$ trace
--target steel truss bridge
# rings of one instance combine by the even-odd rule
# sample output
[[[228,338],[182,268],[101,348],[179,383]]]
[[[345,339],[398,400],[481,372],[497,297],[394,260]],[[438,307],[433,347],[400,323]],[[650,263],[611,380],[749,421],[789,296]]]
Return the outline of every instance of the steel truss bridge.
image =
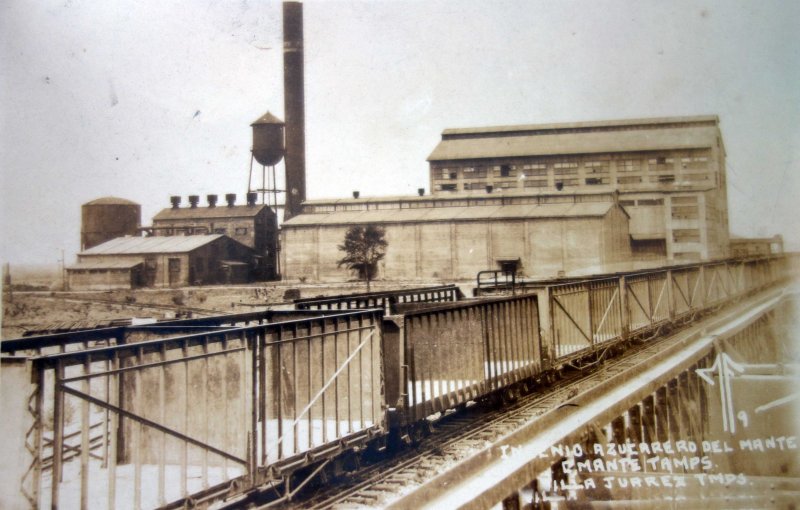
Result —
[[[559,281],[481,284],[479,290],[493,295],[467,299],[455,285],[297,301],[294,310],[260,312],[91,330],[2,341],[2,427],[7,455],[20,461],[3,466],[3,506],[45,508],[136,508],[221,507],[262,501],[265,491],[275,495],[268,505],[293,504],[306,486],[353,452],[385,447],[393,433],[408,438],[433,416],[447,415],[474,402],[558,378],[564,370],[600,365],[632,345],[644,347],[634,360],[603,372],[603,379],[443,470],[439,475],[381,506],[447,508],[556,508],[573,501],[712,501],[739,497],[751,506],[800,497],[796,463],[784,455],[796,454],[796,438],[775,432],[774,414],[785,412],[797,395],[791,391],[797,362],[786,328],[798,304],[790,287],[797,268],[794,256],[729,260]]]

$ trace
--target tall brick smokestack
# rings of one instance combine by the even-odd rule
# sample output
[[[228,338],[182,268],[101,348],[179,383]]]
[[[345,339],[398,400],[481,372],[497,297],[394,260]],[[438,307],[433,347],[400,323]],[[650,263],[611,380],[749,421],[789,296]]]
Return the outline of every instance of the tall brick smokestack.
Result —
[[[302,4],[298,2],[283,2],[284,70],[285,151],[286,187],[286,202],[284,214],[284,221],[300,213],[302,204],[306,197],[305,158],[304,90],[303,17]]]

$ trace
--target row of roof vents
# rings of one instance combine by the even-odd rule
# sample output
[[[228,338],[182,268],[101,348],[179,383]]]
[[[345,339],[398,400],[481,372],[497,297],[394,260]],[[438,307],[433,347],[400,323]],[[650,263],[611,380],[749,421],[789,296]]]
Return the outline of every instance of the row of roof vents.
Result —
[[[352,195],[354,199],[358,199],[360,196],[360,192],[356,190],[352,191]],[[418,188],[417,192],[419,196],[424,196],[425,192],[425,188]]]
[[[250,192],[246,194],[247,206],[255,206],[257,199],[257,192]],[[211,208],[216,207],[218,200],[218,195],[214,194],[206,195],[208,207]],[[191,208],[197,208],[200,198],[198,195],[188,195],[188,201]],[[236,193],[225,194],[225,198],[228,207],[234,207],[236,199]],[[170,201],[174,210],[180,207],[181,200],[181,196],[171,196]]]

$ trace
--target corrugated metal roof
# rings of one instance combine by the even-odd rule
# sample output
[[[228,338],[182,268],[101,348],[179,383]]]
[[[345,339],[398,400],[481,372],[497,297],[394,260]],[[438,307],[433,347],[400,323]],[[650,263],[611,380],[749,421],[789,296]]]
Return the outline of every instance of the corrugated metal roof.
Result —
[[[260,205],[250,206],[243,205],[230,207],[224,205],[213,207],[200,207],[166,208],[162,210],[153,217],[153,221],[169,220],[201,219],[229,218],[244,217],[254,217],[265,208],[269,209],[269,205],[261,204]]]
[[[604,217],[615,204],[610,202],[590,202],[582,203],[476,206],[378,210],[338,211],[329,213],[303,214],[294,217],[283,223],[283,228],[329,225],[410,223],[421,223],[451,221],[468,221],[524,219],[593,217]]]
[[[73,265],[66,267],[67,270],[107,269],[129,269],[134,267],[143,263],[142,261],[121,260],[117,259],[113,260],[103,260],[99,261],[93,260],[87,260],[81,261]]]
[[[700,116],[666,117],[589,121],[558,123],[516,125],[460,128],[451,128],[443,130],[443,135],[498,133],[529,131],[572,130],[579,129],[606,128],[629,128],[633,126],[654,126],[668,124],[685,124],[708,123],[718,124],[720,118],[715,115],[702,115]]]
[[[466,199],[473,200],[488,200],[509,197],[519,198],[529,196],[533,197],[550,196],[595,195],[607,195],[618,191],[614,187],[606,185],[598,185],[585,188],[581,187],[562,191],[557,191],[547,188],[496,188],[490,193],[481,190],[449,192],[423,196],[413,195],[402,195],[361,197],[357,199],[347,197],[341,198],[310,199],[303,202],[304,206],[363,204],[375,204],[405,202],[441,202]]]
[[[218,234],[211,235],[171,236],[141,237],[124,237],[116,238],[82,252],[78,255],[110,255],[164,253],[187,253],[225,236]]]
[[[578,133],[543,134],[511,136],[493,136],[442,140],[427,159],[430,161],[438,161],[546,155],[567,155],[703,148],[711,147],[716,144],[718,129],[714,127],[686,127],[641,130],[605,131]]]

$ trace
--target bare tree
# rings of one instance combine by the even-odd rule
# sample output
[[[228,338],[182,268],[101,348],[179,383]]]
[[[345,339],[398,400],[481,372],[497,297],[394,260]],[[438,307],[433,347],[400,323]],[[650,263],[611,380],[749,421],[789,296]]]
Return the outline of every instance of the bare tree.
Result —
[[[345,235],[344,244],[338,246],[339,250],[345,252],[345,256],[337,262],[338,267],[345,266],[349,269],[357,271],[360,278],[366,279],[368,293],[370,290],[370,283],[374,276],[377,269],[377,263],[384,258],[388,244],[385,238],[385,232],[383,228],[373,225],[361,226],[357,225],[349,228]]]

